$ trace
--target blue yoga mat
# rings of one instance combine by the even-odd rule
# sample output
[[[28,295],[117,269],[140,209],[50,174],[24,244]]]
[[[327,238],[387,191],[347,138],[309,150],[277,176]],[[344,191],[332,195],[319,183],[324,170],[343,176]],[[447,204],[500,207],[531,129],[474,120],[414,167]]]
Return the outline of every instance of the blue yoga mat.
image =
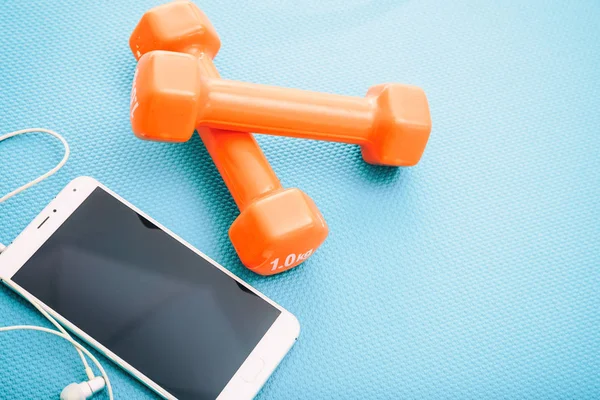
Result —
[[[215,63],[225,78],[363,97],[370,86],[389,81],[423,86],[429,98],[434,128],[422,162],[414,168],[397,169],[365,165],[356,146],[274,137],[256,136],[285,187],[299,187],[314,199],[330,226],[330,237],[308,262],[285,274],[264,279],[241,266],[226,234],[238,211],[198,137],[183,145],[145,142],[133,137],[128,119],[130,87],[136,63],[128,48],[128,37],[142,14],[161,0],[63,1],[4,1],[0,7],[0,133],[37,125],[57,130],[69,140],[73,153],[66,167],[49,180],[0,205],[0,242],[9,243],[67,182],[82,174],[97,178],[298,316],[302,326],[301,338],[258,396],[267,399],[599,399],[600,387],[600,1],[401,1],[395,0],[197,1],[216,27],[223,44]],[[78,357],[69,345],[53,338],[25,332],[0,335],[0,399],[55,399],[66,384],[85,379]],[[52,167],[63,156],[60,142],[40,134],[11,139],[0,144],[0,192],[6,193]],[[48,324],[30,307],[5,288],[0,288],[0,324]],[[152,399],[154,394],[104,358],[118,400]]]

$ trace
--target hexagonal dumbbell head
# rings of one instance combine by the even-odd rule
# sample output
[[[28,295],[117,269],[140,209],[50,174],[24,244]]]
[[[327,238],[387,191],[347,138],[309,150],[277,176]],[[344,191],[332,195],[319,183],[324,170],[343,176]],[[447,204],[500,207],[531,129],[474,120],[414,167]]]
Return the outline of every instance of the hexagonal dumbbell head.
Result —
[[[231,226],[229,232],[230,239],[242,262],[246,265],[254,265],[253,271],[262,275],[272,275],[294,267],[308,258],[323,242],[327,237],[328,229],[324,220],[313,201],[299,189],[286,189],[257,200],[244,209]]]
[[[189,140],[194,132],[197,114],[202,92],[201,88],[202,82],[198,67],[198,60],[193,56],[187,54],[159,51],[154,51],[145,55],[140,59],[135,73],[131,96],[130,113],[133,132],[141,139],[174,142],[183,142]]]
[[[220,40],[214,28],[204,13],[191,1],[175,1],[154,8],[145,13],[131,35],[129,43],[134,56],[139,59],[145,54],[154,50],[163,50],[193,54],[205,53],[212,59],[220,49]]]
[[[385,84],[372,87],[367,94],[367,98],[373,98],[377,105],[377,112],[374,129],[371,133],[369,142],[362,146],[362,154],[365,161],[374,164],[378,164],[398,166],[412,166],[418,163],[426,146],[431,130],[431,121],[427,99],[423,89],[414,86],[397,84]]]

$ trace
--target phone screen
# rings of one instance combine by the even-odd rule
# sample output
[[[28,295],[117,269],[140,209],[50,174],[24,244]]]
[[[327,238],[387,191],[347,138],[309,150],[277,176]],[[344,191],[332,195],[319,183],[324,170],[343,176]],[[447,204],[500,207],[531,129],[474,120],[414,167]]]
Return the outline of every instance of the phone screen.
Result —
[[[121,358],[179,399],[215,399],[280,314],[278,310],[102,189],[98,187],[13,277],[14,281]]]

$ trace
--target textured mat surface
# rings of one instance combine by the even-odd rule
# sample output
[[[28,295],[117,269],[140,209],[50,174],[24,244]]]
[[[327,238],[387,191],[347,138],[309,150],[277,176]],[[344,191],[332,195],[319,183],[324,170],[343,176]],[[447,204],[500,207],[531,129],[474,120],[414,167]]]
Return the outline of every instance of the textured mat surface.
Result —
[[[426,154],[417,168],[397,170],[364,165],[355,146],[259,136],[262,147],[285,186],[302,188],[315,200],[330,225],[331,237],[310,261],[289,273],[266,279],[246,271],[238,261],[226,234],[238,211],[197,137],[187,144],[161,144],[138,141],[129,130],[128,111],[130,85],[135,64],[127,45],[129,34],[144,11],[162,1],[85,1],[4,1],[0,6],[0,133],[37,125],[61,131],[72,145],[73,157],[58,175],[0,206],[0,241],[8,244],[68,181],[82,174],[96,177],[297,315],[304,329],[299,342],[260,394],[259,399],[600,399],[600,81],[600,3],[596,1],[547,2],[341,0],[319,1],[198,1],[218,29],[223,45],[216,64],[226,78],[362,96],[371,85],[392,80],[425,87],[435,124]],[[67,383],[84,378],[75,352],[67,345],[33,332],[0,335],[0,399],[54,399]],[[5,193],[54,165],[63,154],[59,143],[40,134],[0,143],[0,192]],[[0,287],[0,324],[44,323],[30,307]],[[118,399],[154,399],[151,392],[106,361]]]

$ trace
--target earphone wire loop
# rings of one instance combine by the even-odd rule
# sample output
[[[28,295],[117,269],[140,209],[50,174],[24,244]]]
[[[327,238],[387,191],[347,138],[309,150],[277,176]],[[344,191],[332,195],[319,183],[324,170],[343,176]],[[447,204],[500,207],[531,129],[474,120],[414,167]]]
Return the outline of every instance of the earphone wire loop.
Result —
[[[51,176],[61,169],[66,163],[70,155],[70,148],[63,136],[56,132],[45,128],[28,128],[26,129],[16,131],[0,136],[0,142],[7,139],[23,134],[35,132],[39,132],[48,134],[60,140],[64,147],[65,151],[63,158],[56,166],[44,174],[28,183],[22,186],[0,198],[0,204],[29,188],[37,184]]]

